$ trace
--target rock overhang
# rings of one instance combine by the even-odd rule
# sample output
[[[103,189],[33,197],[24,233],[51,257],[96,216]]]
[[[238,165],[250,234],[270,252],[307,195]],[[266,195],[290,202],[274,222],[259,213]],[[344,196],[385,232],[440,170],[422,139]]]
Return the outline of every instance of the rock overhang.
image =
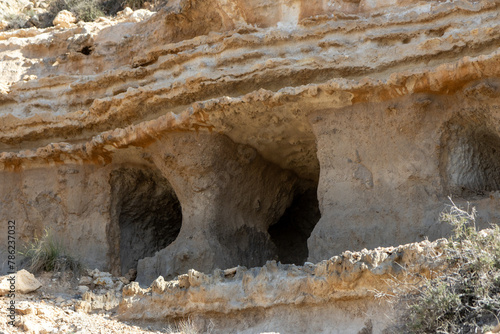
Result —
[[[456,141],[447,141],[450,121],[461,115],[491,124],[490,137],[498,136],[497,125],[500,67],[498,9],[497,1],[429,3],[397,2],[398,12],[389,10],[385,2],[316,2],[308,5],[305,1],[235,3],[232,7],[222,1],[193,2],[179,1],[144,19],[127,17],[77,25],[69,29],[24,30],[0,33],[0,51],[2,76],[0,102],[0,169],[4,177],[4,194],[19,181],[11,183],[11,174],[27,175],[35,170],[72,166],[97,178],[94,186],[110,196],[109,176],[120,166],[133,163],[160,170],[167,159],[182,160],[183,151],[174,145],[205,145],[189,163],[177,165],[177,170],[217,187],[228,180],[239,188],[250,171],[240,160],[210,181],[214,173],[210,169],[216,158],[246,157],[240,151],[255,150],[263,174],[282,176],[289,172],[299,179],[316,184],[322,218],[309,241],[310,258],[318,261],[344,249],[414,241],[426,235],[440,237],[444,229],[435,222],[435,214],[456,182],[445,157]],[[109,234],[110,200],[95,210]],[[239,219],[242,211],[229,218],[217,213],[203,219],[220,220],[223,226]],[[203,197],[207,208],[221,202],[220,191]],[[173,274],[167,263],[152,274]],[[282,212],[292,199],[281,199],[278,212]],[[92,215],[80,221],[83,211],[73,215],[78,226]],[[112,247],[102,247],[108,258],[113,257]],[[253,196],[270,196],[271,190],[265,190]],[[389,149],[399,154],[387,155],[377,153]],[[185,179],[194,188],[201,182]],[[177,191],[183,209],[184,194]],[[492,199],[480,198],[486,207]],[[395,167],[388,166],[383,159],[390,159]],[[415,210],[406,208],[414,200]],[[161,143],[170,148],[161,152]],[[411,226],[405,231],[405,219]],[[190,250],[178,250],[185,256]],[[3,196],[6,204],[13,199]],[[265,237],[258,242],[268,245]],[[192,212],[182,212],[188,218]]]

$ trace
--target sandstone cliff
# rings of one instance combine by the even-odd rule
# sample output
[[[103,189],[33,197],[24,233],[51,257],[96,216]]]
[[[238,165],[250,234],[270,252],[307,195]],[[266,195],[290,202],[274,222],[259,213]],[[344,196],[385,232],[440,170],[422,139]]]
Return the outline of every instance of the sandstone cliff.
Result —
[[[274,1],[172,0],[156,14],[146,11],[126,12],[114,19],[102,18],[93,23],[77,23],[68,28],[26,29],[0,33],[0,207],[3,219],[17,220],[19,241],[28,241],[50,226],[89,266],[122,274],[136,267],[140,284],[149,284],[160,275],[171,279],[193,268],[203,273],[237,266],[256,267],[272,260],[301,265],[304,261],[319,262],[343,251],[400,244],[445,236],[449,229],[435,219],[451,193],[457,201],[473,201],[485,225],[499,216],[500,164],[496,154],[500,147],[500,2],[491,0],[446,2],[287,0]]]

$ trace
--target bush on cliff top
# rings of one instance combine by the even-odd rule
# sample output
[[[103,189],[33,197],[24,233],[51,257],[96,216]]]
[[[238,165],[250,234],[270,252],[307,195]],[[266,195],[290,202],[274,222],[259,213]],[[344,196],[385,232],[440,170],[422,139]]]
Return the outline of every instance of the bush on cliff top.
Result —
[[[447,257],[448,268],[445,273],[431,279],[424,280],[424,284],[417,289],[410,290],[398,296],[398,305],[404,308],[399,319],[398,332],[411,333],[481,333],[489,329],[491,325],[497,323],[500,312],[500,229],[496,224],[491,230],[478,232],[475,223],[476,212],[474,208],[463,210],[453,204],[448,211],[442,213],[441,219],[453,226],[454,235],[450,237],[444,253]]]
[[[49,12],[51,16],[51,22],[59,12],[63,10],[67,10],[73,13],[80,20],[87,21],[92,21],[101,16],[105,16],[103,9],[103,1],[99,0],[51,0],[49,4]]]
[[[140,9],[149,4],[148,8],[157,8],[166,3],[168,0],[152,0],[148,1],[144,0],[50,0],[49,7],[49,12],[53,20],[57,14],[62,10],[67,10],[73,13],[77,18],[77,19],[89,22],[106,15],[113,16],[119,11],[123,10],[124,8],[129,7],[134,10]]]

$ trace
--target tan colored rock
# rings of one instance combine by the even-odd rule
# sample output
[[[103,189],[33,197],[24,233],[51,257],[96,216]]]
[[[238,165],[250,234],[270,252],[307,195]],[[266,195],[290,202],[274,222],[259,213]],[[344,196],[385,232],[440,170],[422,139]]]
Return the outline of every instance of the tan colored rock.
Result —
[[[24,294],[29,293],[35,291],[41,287],[41,283],[35,278],[35,276],[24,269],[23,269],[14,274],[0,277],[0,295],[4,296],[12,293],[15,294],[19,293]]]
[[[147,19],[153,15],[155,13],[145,9],[140,9],[135,11],[129,15],[127,15],[129,13],[123,13],[126,15],[129,17],[129,21],[135,22],[139,22],[143,20]]]
[[[431,243],[427,241],[395,247],[381,248],[356,252],[347,251],[342,254],[315,264],[309,263],[303,266],[285,265],[270,260],[264,267],[247,269],[240,267],[230,272],[235,274],[227,277],[222,270],[216,270],[211,274],[203,274],[192,270],[186,275],[179,276],[179,280],[166,281],[160,276],[147,289],[131,288],[132,284],[125,288],[119,308],[119,315],[122,320],[138,320],[145,321],[167,317],[184,317],[196,313],[198,317],[216,319],[220,317],[225,320],[217,322],[217,329],[223,331],[241,331],[246,325],[237,323],[243,313],[250,317],[257,308],[267,316],[261,317],[252,324],[252,332],[267,329],[280,329],[280,332],[310,332],[309,323],[302,322],[317,311],[330,317],[313,317],[324,328],[342,328],[345,333],[363,333],[367,332],[380,333],[390,324],[390,314],[382,315],[391,308],[385,299],[374,300],[375,294],[392,293],[391,286],[385,283],[389,280],[400,280],[410,285],[433,272],[438,272],[445,268],[448,255],[442,252],[447,243],[446,238]],[[359,313],[352,311],[344,313],[343,308],[364,311]],[[193,282],[191,285],[182,285],[181,281]],[[329,330],[318,330],[325,334]],[[274,309],[279,305],[279,310]]]
[[[17,303],[16,308],[16,313],[20,315],[23,315],[36,314],[36,310],[34,306],[29,303],[25,301],[20,301],[22,302]]]
[[[130,280],[125,277],[122,276],[122,277],[117,278],[125,285],[129,284],[130,282]]]
[[[75,304],[75,311],[77,312],[90,313],[92,309],[91,303],[87,301],[77,301]]]
[[[104,294],[96,294],[90,291],[84,293],[82,297],[83,301],[88,302],[91,310],[103,310],[108,311],[115,308],[119,305],[121,299],[121,295],[117,294],[113,291],[109,291]],[[88,308],[87,304],[82,304],[78,307],[88,313]],[[75,308],[76,311],[76,305]]]
[[[59,27],[64,28],[68,28],[70,27],[77,22],[77,19],[75,15],[71,12],[67,10],[61,10],[56,16],[53,21],[53,25]]]
[[[189,292],[196,296],[179,317],[204,312],[207,295],[198,291],[222,281],[234,289],[217,296],[226,301],[232,295],[246,313],[253,306],[271,319],[286,319],[289,309],[273,307],[280,302],[273,289],[282,293],[286,305],[302,305],[303,309],[335,314],[334,319],[356,333],[369,327],[361,318],[350,328],[344,310],[361,307],[353,301],[381,282],[377,279],[394,270],[393,251],[373,252],[362,249],[420,241],[427,236],[433,240],[447,234],[450,229],[436,220],[450,193],[462,204],[472,201],[480,213],[478,227],[499,219],[500,166],[496,154],[500,148],[500,70],[498,2],[383,0],[365,2],[291,1],[179,1],[154,14],[126,11],[119,17],[72,25],[67,29],[24,29],[0,33],[0,210],[23,222],[18,224],[19,239],[28,240],[50,224],[87,266],[119,277],[136,268],[138,282],[161,294],[165,305],[175,305],[163,291],[172,291],[177,298]],[[123,296],[154,293],[133,283],[123,288]],[[306,322],[306,315],[295,309],[288,326],[282,332]],[[301,265],[285,269],[271,265],[254,270],[272,260]],[[264,279],[284,279],[297,277],[284,283],[286,291]],[[342,303],[328,306],[318,290]],[[353,251],[335,259],[350,271],[327,259],[348,249]],[[97,279],[109,288],[113,279],[105,275]],[[375,320],[374,301],[365,300]],[[255,292],[257,299],[251,299],[242,285]],[[7,236],[6,223],[0,229]],[[383,326],[374,322],[374,331]]]
[[[15,326],[19,328],[25,332],[32,334],[39,334],[40,328],[33,322],[28,319],[23,319],[25,318],[17,320],[16,319]]]
[[[135,12],[129,7],[125,7],[122,11],[118,12],[117,15],[117,16],[121,17],[119,16],[127,17],[133,14]]]
[[[39,66],[28,54],[43,54],[47,44],[46,33],[35,29],[6,33],[2,62],[2,106],[0,140],[6,151],[0,154],[0,166],[5,190],[29,186],[23,194],[1,198],[13,216],[29,215],[32,230],[42,230],[45,222],[39,212],[47,213],[50,221],[67,221],[68,243],[91,265],[119,276],[142,261],[139,279],[148,284],[161,274],[168,279],[193,269],[204,271],[241,265],[252,267],[271,259],[300,264],[308,259],[317,262],[343,250],[397,244],[445,235],[446,228],[435,221],[450,192],[460,196],[464,203],[476,193],[481,225],[498,216],[495,199],[486,192],[496,190],[497,179],[487,177],[497,164],[484,149],[498,135],[495,129],[498,93],[499,59],[496,42],[499,21],[489,15],[496,2],[486,1],[470,5],[461,1],[426,4],[402,0],[390,11],[384,1],[361,4],[347,3],[336,9],[302,1],[293,8],[276,1],[265,10],[252,1],[246,6],[213,0],[186,7],[182,1],[170,11],[161,11],[134,25],[123,18],[74,26],[70,37],[63,31],[47,31],[54,46],[46,58],[55,61],[49,66]],[[159,244],[150,228],[140,243],[132,240],[136,230],[125,233],[134,249],[121,245],[118,236],[127,219],[121,211],[132,202],[134,214],[154,214],[146,207],[165,206],[178,220],[169,221]],[[302,222],[307,231],[292,241],[298,252],[272,247],[270,228],[277,225],[287,207],[304,213],[311,221]],[[305,193],[312,204],[307,211],[297,207]],[[475,156],[488,157],[480,169],[472,168]],[[469,146],[473,152],[468,161],[459,157]],[[283,182],[288,172],[299,178]],[[24,82],[21,78],[32,75],[38,78]],[[91,244],[79,236],[93,236]],[[458,17],[476,17],[470,23]],[[268,180],[277,180],[280,190]],[[146,194],[162,194],[157,199]],[[359,42],[360,31],[366,36]]]
[[[84,285],[81,285],[77,287],[77,289],[80,294],[84,294],[85,292],[89,291],[89,287]]]
[[[0,31],[4,30],[9,26],[9,22],[8,22],[4,20],[0,20]]]
[[[93,282],[95,285],[104,287],[108,289],[113,287],[113,281],[111,277],[97,277]]]
[[[82,276],[79,281],[79,284],[82,285],[90,285],[92,282],[92,278],[88,276]]]

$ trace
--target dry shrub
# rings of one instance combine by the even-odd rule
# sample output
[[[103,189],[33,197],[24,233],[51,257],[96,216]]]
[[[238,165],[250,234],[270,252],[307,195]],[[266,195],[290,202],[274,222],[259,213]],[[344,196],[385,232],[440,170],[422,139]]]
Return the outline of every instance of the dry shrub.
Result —
[[[59,12],[63,10],[67,10],[73,13],[77,18],[77,19],[89,22],[89,21],[93,21],[97,18],[105,15],[102,9],[102,0],[51,0],[49,4],[49,11],[52,18],[51,22]]]
[[[452,202],[450,208],[441,214],[441,220],[452,225],[454,233],[449,239],[444,251],[448,265],[445,271],[429,279],[423,278],[420,284],[410,284],[406,286],[402,282],[393,283],[398,292],[395,297],[398,320],[392,331],[399,333],[439,333],[446,334],[465,333],[481,333],[489,329],[498,322],[498,317],[500,313],[500,228],[494,224],[491,229],[478,232],[475,223],[476,213],[475,208],[460,209]]]

